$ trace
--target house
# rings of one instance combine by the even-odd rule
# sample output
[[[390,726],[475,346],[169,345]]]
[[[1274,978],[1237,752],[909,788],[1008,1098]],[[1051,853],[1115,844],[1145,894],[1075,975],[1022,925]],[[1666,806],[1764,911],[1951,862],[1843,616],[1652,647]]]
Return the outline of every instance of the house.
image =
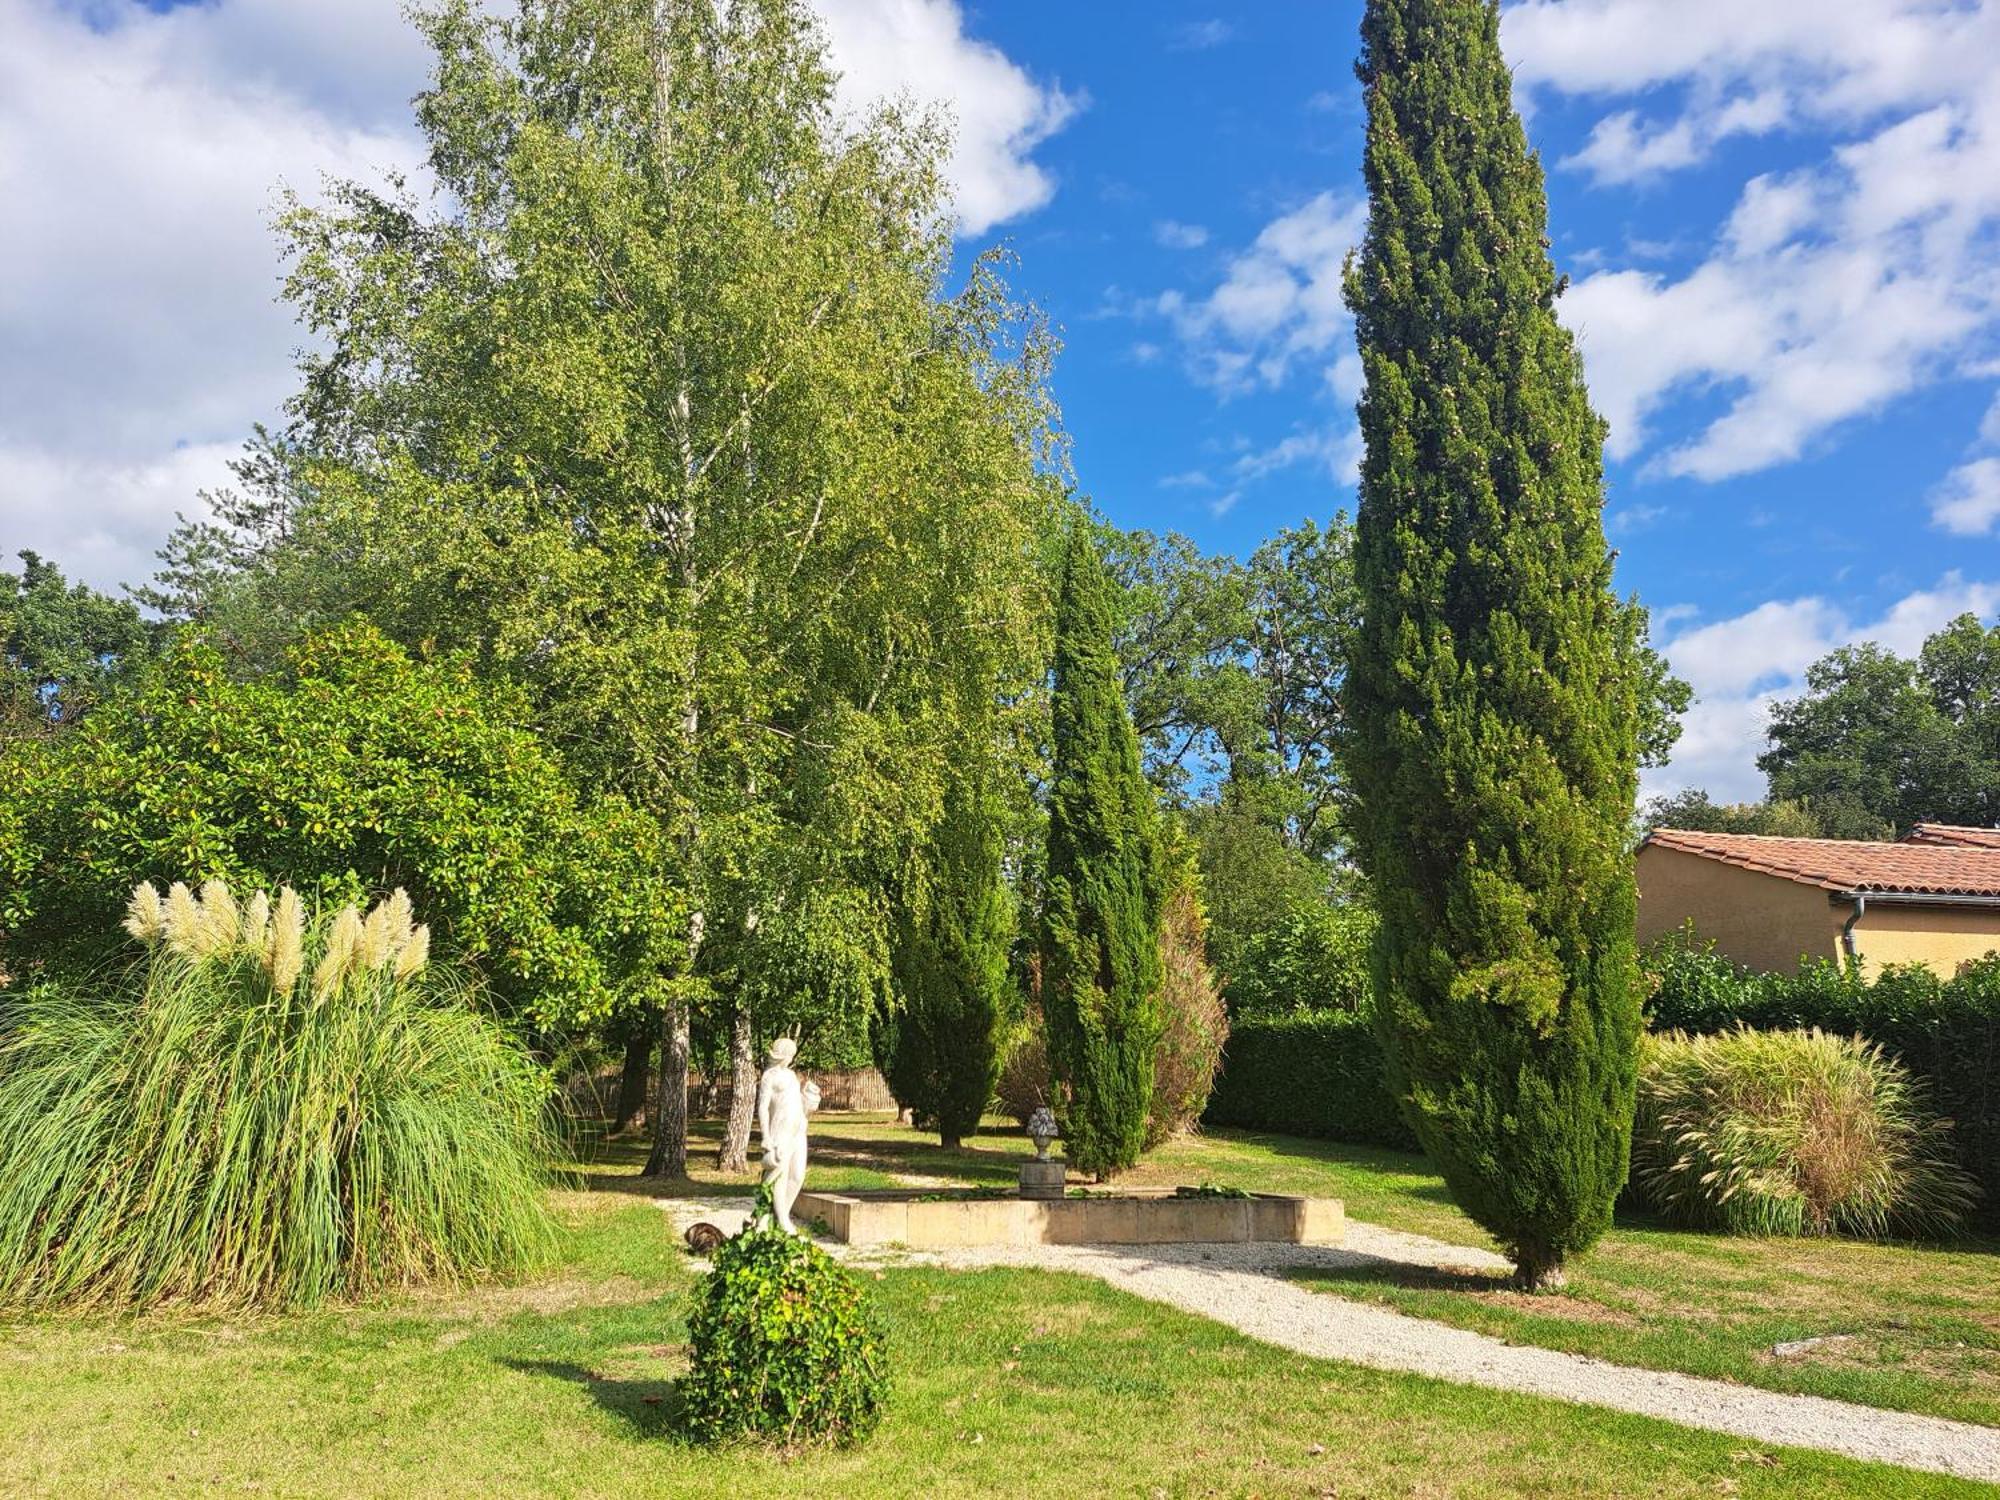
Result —
[[[1868,974],[1887,964],[1921,962],[1948,977],[1966,962],[2000,948],[2000,830],[1920,823],[1901,842],[1861,842],[1656,829],[1643,841],[1637,854],[1638,938],[1643,943],[1692,921],[1697,933],[1740,964],[1763,970],[1790,970],[1803,958],[1857,959]]]

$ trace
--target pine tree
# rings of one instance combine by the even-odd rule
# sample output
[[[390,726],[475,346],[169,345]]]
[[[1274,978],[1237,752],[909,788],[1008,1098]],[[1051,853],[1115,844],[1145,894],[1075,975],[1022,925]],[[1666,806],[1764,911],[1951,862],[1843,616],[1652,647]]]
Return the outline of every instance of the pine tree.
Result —
[[[888,1022],[885,1072],[896,1100],[937,1131],[945,1147],[954,1147],[975,1131],[998,1080],[1001,1037],[1010,1014],[1008,956],[1014,926],[1011,896],[1002,878],[1000,822],[962,791],[954,797],[937,835],[925,889],[908,902],[898,924],[892,967],[903,1006]]]
[[[1085,527],[1077,525],[1069,539],[1058,609],[1053,701],[1053,773],[1049,809],[1042,970],[1042,1000],[1054,1074],[1070,1095],[1062,1135],[1069,1159],[1102,1178],[1134,1164],[1142,1148],[1154,1082],[1154,1049],[1159,1035],[1159,927],[1163,893],[1151,789],[1141,773],[1137,739],[1123,699],[1113,645],[1108,582],[1101,558]]]
[[[1637,789],[1638,612],[1615,599],[1601,522],[1603,421],[1589,407],[1578,354],[1552,310],[1562,288],[1547,253],[1544,177],[1513,108],[1494,0],[1368,0],[1358,72],[1366,94],[1369,230],[1347,280],[1367,379],[1359,417],[1366,442],[1355,557],[1364,614],[1347,681],[1356,846],[1382,907],[1376,964],[1378,1011],[1393,1080],[1417,1133],[1462,1206],[1510,1250],[1525,1285],[1542,1286],[1603,1231],[1627,1171],[1638,1021],[1633,944],[1634,898],[1625,836]]]

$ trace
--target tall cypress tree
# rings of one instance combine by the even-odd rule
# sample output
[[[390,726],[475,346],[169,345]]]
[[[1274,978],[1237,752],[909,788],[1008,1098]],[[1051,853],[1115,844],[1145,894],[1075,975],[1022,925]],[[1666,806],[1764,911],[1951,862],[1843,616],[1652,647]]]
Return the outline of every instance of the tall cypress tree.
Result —
[[[1366,94],[1369,231],[1347,279],[1367,379],[1359,416],[1366,443],[1355,555],[1363,618],[1347,681],[1356,845],[1383,912],[1376,960],[1378,1011],[1392,1078],[1419,1136],[1462,1206],[1510,1250],[1525,1285],[1542,1286],[1604,1230],[1627,1169],[1639,1018],[1633,950],[1634,898],[1626,838],[1637,783],[1637,613],[1615,599],[1601,522],[1603,421],[1589,407],[1578,353],[1552,310],[1562,287],[1547,256],[1545,180],[1512,105],[1494,0],[1368,0],[1358,72]]]
[[[976,1129],[998,1079],[1001,1035],[1008,1018],[1008,952],[1014,928],[1012,899],[1001,874],[1002,840],[999,820],[968,790],[955,786],[928,863],[924,888],[905,901],[897,926],[892,965],[903,1008],[887,1022],[886,1074],[895,1098],[937,1129],[944,1146],[955,1147]]]
[[[1070,1091],[1063,1138],[1070,1160],[1101,1177],[1133,1165],[1142,1149],[1154,1080],[1154,1050],[1159,1033],[1161,871],[1155,835],[1153,794],[1141,771],[1137,741],[1119,683],[1105,568],[1087,529],[1078,523],[1069,538],[1058,607],[1053,702],[1053,769],[1049,812],[1041,984],[1053,1073]]]

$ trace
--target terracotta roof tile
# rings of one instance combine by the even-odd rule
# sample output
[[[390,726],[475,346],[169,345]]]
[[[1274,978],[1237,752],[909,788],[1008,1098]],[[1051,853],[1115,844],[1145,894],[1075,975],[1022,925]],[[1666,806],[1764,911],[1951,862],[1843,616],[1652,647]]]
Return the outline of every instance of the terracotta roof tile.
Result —
[[[1918,895],[2000,897],[2000,846],[1964,846],[1924,841],[1889,843],[1776,837],[1661,829],[1654,830],[1645,842],[1781,878],[1844,893],[1856,891]]]
[[[1989,848],[2000,849],[2000,828],[1960,826],[1935,823],[1918,823],[1906,834],[1901,842],[1974,848]]]

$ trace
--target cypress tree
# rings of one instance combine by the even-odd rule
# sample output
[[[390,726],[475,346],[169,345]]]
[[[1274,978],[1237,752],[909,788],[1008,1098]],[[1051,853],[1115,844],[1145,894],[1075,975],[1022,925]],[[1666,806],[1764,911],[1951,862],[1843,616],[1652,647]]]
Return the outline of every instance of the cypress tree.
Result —
[[[1012,903],[1001,873],[1002,841],[999,820],[958,792],[937,835],[925,889],[907,904],[898,921],[893,967],[903,1006],[888,1024],[885,1073],[895,1098],[938,1132],[944,1146],[954,1147],[975,1131],[999,1077],[1001,1036],[1008,1017],[1008,958],[1013,929]]]
[[[1154,1050],[1159,1034],[1161,876],[1151,789],[1141,773],[1137,739],[1123,699],[1113,645],[1108,579],[1089,531],[1079,523],[1069,537],[1057,613],[1053,703],[1053,764],[1049,812],[1041,984],[1052,1070],[1069,1095],[1062,1133],[1067,1154],[1080,1168],[1104,1177],[1133,1165],[1142,1149],[1154,1082]]]
[[[1392,1080],[1418,1135],[1462,1206],[1510,1251],[1525,1286],[1542,1286],[1603,1231],[1627,1171],[1638,1017],[1627,827],[1635,798],[1638,731],[1635,614],[1615,599],[1601,522],[1603,421],[1589,407],[1578,354],[1552,311],[1561,286],[1547,254],[1544,176],[1513,108],[1494,0],[1368,0],[1358,69],[1367,103],[1368,234],[1347,276],[1367,382],[1358,413],[1365,442],[1355,559],[1363,616],[1347,680],[1356,851],[1374,883],[1382,917],[1376,956],[1377,1009]]]

